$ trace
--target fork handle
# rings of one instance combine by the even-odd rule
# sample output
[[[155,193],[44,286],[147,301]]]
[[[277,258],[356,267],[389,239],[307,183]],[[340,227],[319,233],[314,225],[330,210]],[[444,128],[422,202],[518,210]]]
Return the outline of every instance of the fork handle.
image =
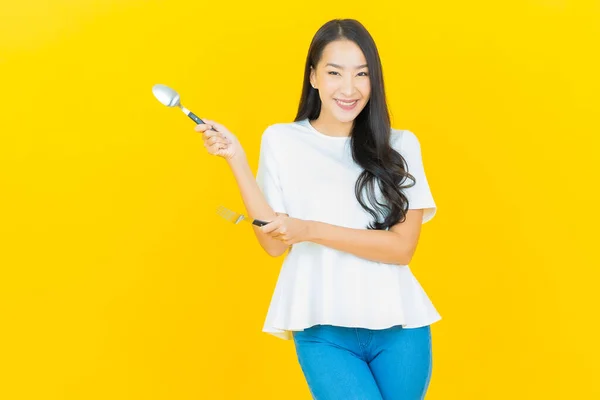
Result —
[[[269,223],[269,222],[264,221],[256,219],[255,218],[252,222],[253,225],[257,225],[257,226],[261,227]]]

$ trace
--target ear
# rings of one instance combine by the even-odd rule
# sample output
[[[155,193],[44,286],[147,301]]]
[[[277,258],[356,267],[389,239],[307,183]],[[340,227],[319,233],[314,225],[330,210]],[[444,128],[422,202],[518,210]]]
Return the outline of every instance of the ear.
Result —
[[[310,82],[313,87],[317,86],[316,85],[316,72],[312,65],[310,68]]]

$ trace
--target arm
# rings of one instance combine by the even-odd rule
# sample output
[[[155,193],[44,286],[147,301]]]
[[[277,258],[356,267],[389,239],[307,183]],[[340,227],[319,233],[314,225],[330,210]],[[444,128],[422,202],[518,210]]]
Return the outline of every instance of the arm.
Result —
[[[410,209],[407,214],[406,220],[391,227],[389,231],[348,228],[315,221],[309,221],[309,241],[356,255],[360,257],[374,261],[391,264],[408,265],[414,255],[420,234],[424,209]]]
[[[273,212],[274,211],[258,184],[251,171],[244,151],[237,137],[221,124],[204,118],[204,123],[198,124],[195,128],[196,132],[201,132],[205,147],[209,154],[222,157],[226,160],[234,175],[249,217],[266,221],[273,221],[277,215],[288,215]],[[261,246],[268,254],[275,257],[283,254],[289,246],[263,232],[258,226],[252,225],[255,234]],[[261,156],[259,163],[259,173],[268,169],[265,165],[265,157]],[[264,141],[261,138],[261,155]],[[261,170],[261,161],[263,165]]]
[[[245,154],[241,153],[240,155],[227,160],[238,186],[243,201],[249,217],[266,221],[272,221],[277,215],[269,205],[260,189],[250,168]],[[265,233],[262,232],[258,226],[252,225],[255,234],[262,248],[270,255],[274,257],[280,256],[287,250],[289,246]]]

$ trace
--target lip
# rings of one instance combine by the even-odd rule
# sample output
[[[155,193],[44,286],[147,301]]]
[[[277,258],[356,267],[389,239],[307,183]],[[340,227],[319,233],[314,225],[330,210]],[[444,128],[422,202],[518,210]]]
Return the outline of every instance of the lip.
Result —
[[[346,111],[351,111],[357,107],[358,103],[359,100],[352,100],[353,104],[349,106],[344,105],[339,102],[343,100],[335,99],[336,104],[343,110]]]

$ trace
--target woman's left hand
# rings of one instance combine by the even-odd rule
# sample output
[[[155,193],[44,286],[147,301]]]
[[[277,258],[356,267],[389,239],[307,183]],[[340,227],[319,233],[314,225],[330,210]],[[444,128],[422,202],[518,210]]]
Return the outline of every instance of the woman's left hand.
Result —
[[[269,235],[273,238],[282,242],[289,246],[304,241],[309,241],[310,237],[310,233],[311,221],[293,218],[285,215],[277,215],[277,217],[264,226],[260,227],[261,231]]]

